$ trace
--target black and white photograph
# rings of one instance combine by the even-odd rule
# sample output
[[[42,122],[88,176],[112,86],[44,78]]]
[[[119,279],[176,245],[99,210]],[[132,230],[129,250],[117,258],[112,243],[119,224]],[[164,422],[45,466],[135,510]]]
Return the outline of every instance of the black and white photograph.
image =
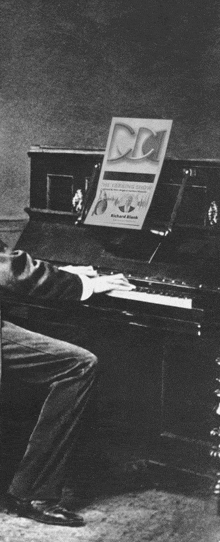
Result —
[[[0,401],[0,542],[199,542],[220,542],[220,3],[216,0],[5,0],[0,0]]]

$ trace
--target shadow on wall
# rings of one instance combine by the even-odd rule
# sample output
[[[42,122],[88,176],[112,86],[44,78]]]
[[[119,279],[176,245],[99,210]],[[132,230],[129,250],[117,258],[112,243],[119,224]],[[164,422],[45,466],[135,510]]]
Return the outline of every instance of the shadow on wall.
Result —
[[[27,220],[23,219],[16,219],[10,220],[4,219],[6,220],[0,220],[0,238],[12,249],[14,248],[24,228],[27,223]]]

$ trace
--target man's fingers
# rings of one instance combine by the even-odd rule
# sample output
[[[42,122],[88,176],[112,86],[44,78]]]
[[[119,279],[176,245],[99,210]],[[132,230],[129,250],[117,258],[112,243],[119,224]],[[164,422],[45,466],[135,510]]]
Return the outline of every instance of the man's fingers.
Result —
[[[135,289],[134,285],[130,284],[126,277],[122,274],[117,274],[119,275],[105,275],[96,277],[93,279],[94,283],[94,293],[109,292],[107,291],[118,290],[130,290]]]
[[[109,285],[116,289],[127,289],[132,290],[130,289],[135,289],[135,286],[128,281],[126,277],[122,274],[117,274],[119,275],[114,275],[107,278]]]
[[[124,290],[131,290],[135,289],[135,286],[129,283],[114,283],[114,284],[112,283],[111,285],[113,289]]]

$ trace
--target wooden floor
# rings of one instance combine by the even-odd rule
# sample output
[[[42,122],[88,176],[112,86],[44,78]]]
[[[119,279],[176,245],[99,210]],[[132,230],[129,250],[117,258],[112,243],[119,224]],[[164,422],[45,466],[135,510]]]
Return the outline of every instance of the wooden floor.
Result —
[[[90,493],[84,494],[85,502],[81,501],[79,508],[86,521],[86,526],[78,529],[67,528],[43,525],[27,519],[6,515],[3,508],[3,500],[0,510],[1,533],[0,538],[1,542],[61,542],[64,538],[66,542],[78,541],[87,542],[111,542],[118,540],[125,542],[219,542],[220,538],[220,519],[216,514],[215,500],[208,495],[206,485],[191,480],[177,479],[167,473],[152,473],[147,476],[136,475],[124,476],[124,480],[112,476],[110,471],[105,471],[101,480],[93,479],[94,483],[90,488]]]

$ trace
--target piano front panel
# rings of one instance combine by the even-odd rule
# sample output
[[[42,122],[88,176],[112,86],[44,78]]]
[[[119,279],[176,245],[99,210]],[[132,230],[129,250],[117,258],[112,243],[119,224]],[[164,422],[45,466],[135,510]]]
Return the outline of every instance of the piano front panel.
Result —
[[[168,222],[183,178],[183,170],[190,170],[190,175],[187,182],[176,220],[176,224],[180,227],[203,228],[215,225],[219,230],[220,182],[220,164],[218,160],[181,160],[165,159],[160,177],[145,226],[159,224]],[[63,211],[66,215],[71,214],[72,198],[79,188],[85,194],[89,182],[94,175],[96,166],[103,164],[104,149],[84,150],[77,150],[63,149],[35,146],[30,149],[29,155],[31,164],[30,205],[31,209],[38,209],[45,212],[50,210],[48,195],[48,186],[51,180],[51,196],[54,200],[54,207],[52,211],[56,212]],[[64,200],[63,209],[60,208],[60,198],[62,198],[62,191]],[[217,223],[212,217],[217,213]],[[63,182],[63,192],[60,186]],[[69,187],[72,183],[71,191]],[[215,207],[211,206],[215,202]]]
[[[219,347],[218,334],[214,334],[213,330],[200,336],[198,326],[192,322],[169,318],[156,314],[146,314],[146,319],[128,311],[112,309],[109,313],[86,303],[80,304],[74,308],[46,308],[42,306],[16,306],[14,300],[4,303],[4,317],[35,331],[83,346],[96,354],[99,359],[100,376],[98,386],[98,422],[100,441],[114,457],[116,462],[126,464],[149,460],[211,476],[209,457],[209,450],[211,446],[210,430],[214,427],[213,416],[215,378],[215,361]]]

